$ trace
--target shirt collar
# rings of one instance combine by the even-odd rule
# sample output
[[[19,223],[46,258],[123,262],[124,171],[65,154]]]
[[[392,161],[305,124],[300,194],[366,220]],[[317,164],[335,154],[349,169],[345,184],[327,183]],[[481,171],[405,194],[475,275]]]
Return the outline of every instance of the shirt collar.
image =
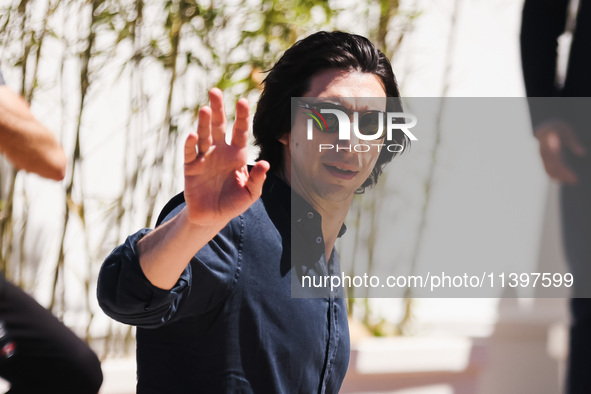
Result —
[[[283,179],[276,175],[272,174],[268,174],[263,189],[263,193],[268,193],[276,197],[277,201],[275,203],[280,204],[285,211],[290,213],[291,219],[293,224],[307,221],[311,221],[321,223],[321,216],[304,198],[294,191],[291,188]],[[347,229],[346,224],[343,224],[338,235],[339,238],[344,235]]]

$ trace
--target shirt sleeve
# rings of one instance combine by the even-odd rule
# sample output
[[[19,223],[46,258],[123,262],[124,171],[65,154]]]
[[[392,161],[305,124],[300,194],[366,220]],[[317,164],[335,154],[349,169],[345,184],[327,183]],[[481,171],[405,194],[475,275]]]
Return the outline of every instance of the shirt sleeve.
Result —
[[[128,237],[124,243],[113,250],[102,265],[98,280],[97,295],[99,304],[105,313],[112,318],[123,323],[146,328],[154,328],[181,318],[205,313],[220,303],[228,294],[238,279],[240,263],[240,250],[242,232],[241,217],[233,220],[193,257],[172,289],[164,290],[152,285],[142,271],[136,249],[137,242],[152,230],[143,229]]]

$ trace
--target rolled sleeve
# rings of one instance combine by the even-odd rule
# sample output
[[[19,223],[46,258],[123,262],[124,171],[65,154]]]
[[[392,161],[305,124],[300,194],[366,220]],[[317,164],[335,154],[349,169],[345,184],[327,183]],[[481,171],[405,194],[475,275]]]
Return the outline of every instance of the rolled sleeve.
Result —
[[[172,320],[177,313],[182,302],[188,297],[191,283],[191,265],[187,266],[174,287],[170,290],[163,290],[151,284],[142,271],[136,251],[136,244],[144,236],[149,233],[150,229],[143,229],[129,237],[109,255],[103,264],[98,279],[97,296],[99,304],[105,313],[112,318],[123,323],[147,328],[159,326]]]
[[[128,237],[124,243],[113,250],[102,265],[98,280],[97,295],[100,306],[108,316],[123,323],[146,328],[154,328],[176,320],[206,313],[214,308],[225,299],[238,280],[241,266],[241,250],[244,233],[244,222],[240,216],[233,220],[192,258],[173,288],[169,290],[160,289],[152,284],[142,271],[136,249],[137,242],[152,230],[143,229]],[[177,213],[178,209],[171,213],[170,217]]]

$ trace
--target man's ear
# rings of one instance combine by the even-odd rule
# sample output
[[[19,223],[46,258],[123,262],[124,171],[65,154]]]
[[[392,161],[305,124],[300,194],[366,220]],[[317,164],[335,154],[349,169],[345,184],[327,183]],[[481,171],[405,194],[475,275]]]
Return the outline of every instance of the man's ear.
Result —
[[[287,147],[289,147],[290,135],[290,133],[285,133],[277,140],[281,143]]]

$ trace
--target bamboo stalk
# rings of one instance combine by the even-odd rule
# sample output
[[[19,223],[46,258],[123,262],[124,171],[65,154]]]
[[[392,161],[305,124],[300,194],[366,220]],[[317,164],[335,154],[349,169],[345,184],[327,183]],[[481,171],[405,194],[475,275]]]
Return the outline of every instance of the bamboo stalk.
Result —
[[[89,71],[89,65],[96,36],[95,30],[96,18],[95,12],[97,8],[102,2],[101,0],[94,0],[91,4],[91,10],[89,24],[89,31],[86,41],[86,47],[81,57],[80,88],[80,101],[78,111],[75,135],[75,145],[73,154],[71,158],[71,170],[66,189],[64,226],[61,237],[60,246],[53,282],[53,290],[49,309],[54,311],[57,303],[57,287],[59,277],[64,275],[65,253],[65,249],[66,237],[71,214],[76,213],[82,220],[84,227],[84,213],[85,209],[83,196],[79,204],[75,203],[72,197],[72,193],[77,170],[81,165],[83,159],[81,155],[81,134],[82,122],[88,90],[90,86]],[[62,283],[62,290],[61,303],[63,308],[65,301],[65,280]]]

